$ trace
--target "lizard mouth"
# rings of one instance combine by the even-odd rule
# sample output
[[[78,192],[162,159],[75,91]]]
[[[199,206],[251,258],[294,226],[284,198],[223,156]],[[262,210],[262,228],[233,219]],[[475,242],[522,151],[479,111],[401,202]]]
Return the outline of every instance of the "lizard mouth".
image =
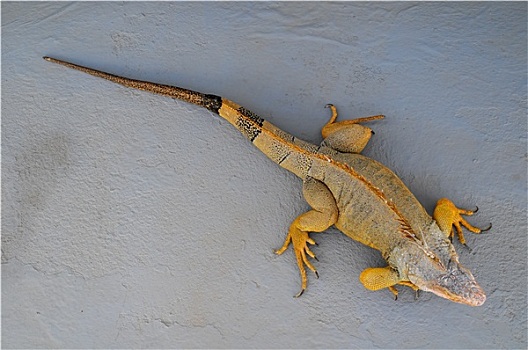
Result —
[[[451,290],[442,286],[436,286],[432,287],[429,291],[441,297],[445,298],[454,302],[460,303],[471,306],[479,306],[483,304],[486,300],[486,296],[484,292],[480,286],[476,283],[472,283],[464,286],[461,290],[455,293]]]
[[[480,306],[485,302],[486,298],[485,293],[475,280],[471,272],[460,265],[456,263],[451,263],[446,273],[428,283],[423,283],[420,289],[431,292],[439,296],[455,302],[465,304],[471,306]]]
[[[441,297],[449,300],[455,302],[471,306],[480,306],[486,301],[486,295],[482,288],[479,286],[471,272],[455,261],[451,260],[448,265],[447,269],[445,269],[435,278],[425,278],[414,275],[409,275],[409,280],[422,290],[431,292]]]

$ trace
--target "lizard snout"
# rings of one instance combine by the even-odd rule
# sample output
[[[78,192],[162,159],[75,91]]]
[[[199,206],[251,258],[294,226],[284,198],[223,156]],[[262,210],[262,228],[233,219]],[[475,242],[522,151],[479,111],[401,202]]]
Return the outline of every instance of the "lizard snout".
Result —
[[[470,271],[458,263],[451,262],[446,274],[441,276],[437,281],[439,289],[433,287],[433,292],[438,295],[457,302],[472,306],[480,306],[485,302],[486,298],[485,292],[483,290],[478,284]]]

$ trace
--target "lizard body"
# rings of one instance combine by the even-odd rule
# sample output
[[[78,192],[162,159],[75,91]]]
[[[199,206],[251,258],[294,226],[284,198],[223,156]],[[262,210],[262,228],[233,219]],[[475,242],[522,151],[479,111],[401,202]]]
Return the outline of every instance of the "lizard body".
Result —
[[[333,225],[351,238],[380,251],[389,266],[378,268],[368,268],[361,273],[360,280],[368,290],[387,288],[397,296],[395,285],[400,284],[419,290],[429,291],[450,300],[474,306],[481,305],[485,300],[485,294],[469,271],[459,263],[457,254],[451,241],[454,225],[460,241],[465,244],[460,225],[477,234],[484,230],[471,226],[461,215],[473,215],[472,211],[457,208],[449,199],[439,199],[432,218],[398,177],[382,164],[360,154],[372,135],[372,131],[361,123],[383,118],[381,115],[346,121],[336,122],[337,112],[334,106],[326,105],[332,109],[332,119],[322,128],[323,142],[318,146],[297,138],[281,130],[257,115],[232,101],[215,95],[199,93],[191,90],[121,77],[45,56],[45,60],[60,64],[125,86],[182,100],[206,108],[227,120],[270,159],[303,180],[303,195],[312,209],[296,218],[291,225],[284,244],[276,253],[281,255],[292,243],[301,276],[301,295],[307,285],[306,267],[318,274],[308,257],[316,258],[307,244],[315,244],[308,232],[321,232]]]

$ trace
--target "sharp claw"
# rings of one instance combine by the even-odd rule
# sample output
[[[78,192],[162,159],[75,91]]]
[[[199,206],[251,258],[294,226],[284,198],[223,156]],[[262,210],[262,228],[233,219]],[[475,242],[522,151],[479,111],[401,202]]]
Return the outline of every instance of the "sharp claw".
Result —
[[[472,250],[468,245],[464,243],[463,246],[468,249],[469,252],[472,252]]]
[[[415,292],[415,300],[418,300],[420,293],[419,294],[420,290],[418,288]]]
[[[478,212],[479,208],[477,205],[476,208],[473,212],[474,213]]]
[[[314,259],[319,262],[318,258],[315,256],[313,256]]]
[[[371,131],[371,134],[374,135],[375,135],[375,133],[372,129]]]
[[[327,104],[326,104],[324,108],[329,108],[333,106],[333,104],[329,104],[331,103]]]
[[[397,301],[398,297],[396,294],[394,297],[394,301]]]
[[[319,275],[317,271],[314,271],[315,274],[317,279],[319,279]]]
[[[300,289],[302,290],[297,294],[293,297],[295,298],[299,298],[304,292],[304,289]]]
[[[481,232],[489,231],[492,227],[492,223],[490,223],[488,227],[484,229],[481,229]]]

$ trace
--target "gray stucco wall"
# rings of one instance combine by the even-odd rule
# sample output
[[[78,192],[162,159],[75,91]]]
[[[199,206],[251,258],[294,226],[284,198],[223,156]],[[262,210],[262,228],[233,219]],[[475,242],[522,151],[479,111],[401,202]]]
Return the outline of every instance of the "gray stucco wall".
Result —
[[[173,348],[188,347],[347,348],[400,347],[431,348],[526,348],[527,302],[526,149],[526,3],[105,3],[2,3],[2,347],[7,348]],[[50,55],[129,77],[182,86],[231,98],[300,138],[319,143],[319,130],[330,115],[322,106],[334,102],[344,119],[382,113],[388,118],[371,124],[376,133],[364,153],[393,168],[431,213],[437,199],[446,195],[462,207],[480,206],[480,212],[469,221],[482,227],[493,221],[492,233],[480,236],[466,234],[472,253],[457,244],[461,262],[471,269],[487,293],[488,301],[478,309],[456,304],[424,292],[416,302],[412,290],[403,287],[396,303],[388,291],[368,292],[357,279],[364,267],[384,265],[378,253],[333,230],[316,235],[319,281],[310,274],[309,287],[301,299],[293,299],[300,281],[291,250],[279,257],[272,253],[282,243],[291,220],[308,208],[301,195],[300,181],[265,158],[224,121],[195,106],[124,88],[42,61],[42,55]]]

